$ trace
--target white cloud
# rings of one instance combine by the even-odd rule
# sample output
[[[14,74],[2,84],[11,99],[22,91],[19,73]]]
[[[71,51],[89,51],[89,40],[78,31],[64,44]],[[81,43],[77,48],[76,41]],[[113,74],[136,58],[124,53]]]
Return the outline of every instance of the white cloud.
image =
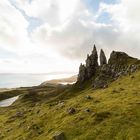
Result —
[[[95,14],[91,12],[82,0],[72,0],[68,1],[64,0],[33,0],[30,4],[28,0],[2,0],[0,3],[0,47],[16,53],[18,56],[12,59],[1,59],[0,63],[4,66],[2,70],[11,69],[14,71],[38,72],[57,71],[65,70],[66,71],[77,71],[80,61],[84,60],[87,53],[91,52],[92,47],[94,43],[97,44],[98,49],[103,48],[109,57],[109,53],[113,50],[119,50],[124,51],[128,53],[137,57],[140,57],[139,53],[140,49],[140,25],[140,19],[139,8],[140,2],[136,0],[121,0],[120,3],[113,4],[109,4],[101,3],[99,11]],[[43,24],[36,27],[28,36],[28,28],[30,21],[23,16],[19,9],[24,11],[28,17],[34,17],[41,20]],[[109,23],[99,23],[98,19],[105,11],[109,14],[111,22]],[[11,1],[18,9],[11,5],[12,4],[8,2]],[[13,66],[14,68],[10,68]]]
[[[4,0],[0,1],[0,39],[1,37],[0,42],[1,46],[8,46],[6,47],[13,45],[11,46],[16,47],[18,48],[22,43],[23,42],[26,40],[27,33],[26,29],[28,25],[28,22],[22,17],[21,13],[12,6],[10,4],[7,0],[3,1]]]
[[[78,4],[78,7],[82,7],[82,2],[81,4],[80,0],[73,0],[69,1],[63,0],[33,0],[30,4],[28,1],[22,0],[10,0],[14,2],[16,6],[17,6],[21,9],[24,10],[27,15],[31,17],[39,18],[44,22],[46,22],[52,26],[56,26],[61,24],[66,20],[72,16],[70,15],[73,15]]]
[[[109,5],[104,3],[100,4],[100,13],[104,12],[104,11],[109,13],[110,17],[111,15],[112,24],[114,28],[119,34],[118,38],[117,36],[117,40],[114,44],[115,47],[116,45],[116,49],[119,50],[125,51],[130,54],[136,57],[140,57],[139,53],[138,53],[140,50],[140,25],[140,15],[139,11],[140,7],[140,1],[134,0],[121,0],[120,3],[118,3],[114,5],[113,4]],[[115,37],[114,40],[116,39]],[[111,49],[111,46],[110,47]]]

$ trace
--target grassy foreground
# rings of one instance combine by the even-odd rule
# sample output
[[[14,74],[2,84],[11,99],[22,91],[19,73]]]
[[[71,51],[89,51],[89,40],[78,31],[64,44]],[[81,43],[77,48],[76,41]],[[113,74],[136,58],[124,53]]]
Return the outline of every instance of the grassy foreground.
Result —
[[[62,87],[56,89],[54,88],[42,89],[38,89],[30,91],[30,95],[26,93],[23,97],[22,95],[19,100],[12,106],[5,108],[0,108],[0,140],[51,140],[55,133],[59,132],[63,132],[67,140],[140,140],[140,70],[132,75],[123,77],[112,83],[109,87],[105,89],[93,90],[90,86],[83,90],[72,90],[66,89]],[[75,108],[76,112],[73,114],[68,114],[67,109],[71,107]],[[85,98],[88,94],[92,99]]]

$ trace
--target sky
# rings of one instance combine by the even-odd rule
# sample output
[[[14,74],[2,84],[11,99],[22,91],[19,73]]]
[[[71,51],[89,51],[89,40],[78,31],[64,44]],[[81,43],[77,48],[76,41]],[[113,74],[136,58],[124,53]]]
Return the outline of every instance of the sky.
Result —
[[[119,51],[123,51],[134,57],[140,58],[140,1],[136,0],[67,0],[0,0],[0,73],[48,73],[59,72],[76,73],[78,72],[79,64],[86,59],[87,53],[91,52],[95,43],[98,51],[102,48],[106,54],[108,58],[112,50]]]

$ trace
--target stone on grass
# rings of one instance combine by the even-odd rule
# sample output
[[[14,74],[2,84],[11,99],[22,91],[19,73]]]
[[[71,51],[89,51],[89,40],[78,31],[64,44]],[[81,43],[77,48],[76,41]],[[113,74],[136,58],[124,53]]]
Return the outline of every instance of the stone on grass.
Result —
[[[65,140],[65,137],[63,132],[60,132],[56,134],[55,135],[53,138],[53,140]]]
[[[88,108],[84,110],[84,111],[89,113],[90,111],[90,109]]]
[[[15,116],[16,117],[23,117],[24,113],[22,112],[17,112]]]
[[[92,97],[88,95],[84,98],[88,99],[92,99]]]
[[[68,114],[74,114],[76,112],[75,108],[72,108],[72,107],[68,109]]]

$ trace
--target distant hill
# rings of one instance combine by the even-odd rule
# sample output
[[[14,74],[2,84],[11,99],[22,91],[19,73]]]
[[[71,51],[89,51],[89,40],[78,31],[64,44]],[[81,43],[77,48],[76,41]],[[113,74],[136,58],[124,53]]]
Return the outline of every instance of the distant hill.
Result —
[[[67,78],[57,79],[49,80],[44,82],[39,86],[45,86],[49,84],[71,84],[76,82],[77,80],[77,75],[72,76]]]

